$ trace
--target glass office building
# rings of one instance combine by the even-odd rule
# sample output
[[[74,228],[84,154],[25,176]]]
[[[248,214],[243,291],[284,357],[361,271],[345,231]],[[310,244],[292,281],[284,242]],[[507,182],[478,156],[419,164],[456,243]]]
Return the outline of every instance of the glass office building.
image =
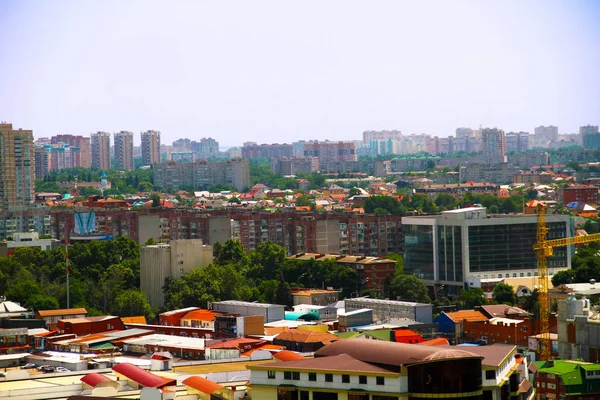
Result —
[[[445,284],[461,286],[470,278],[486,279],[491,278],[522,277],[537,276],[537,258],[533,247],[536,241],[537,215],[501,215],[487,216],[486,209],[473,207],[464,209],[447,211],[440,215],[408,217],[402,219],[405,236],[405,273],[417,276],[428,284]],[[549,228],[548,239],[552,239],[572,236],[569,216],[557,215],[547,215],[547,223]],[[549,275],[570,267],[570,252],[565,248],[556,248],[553,257],[549,258]]]

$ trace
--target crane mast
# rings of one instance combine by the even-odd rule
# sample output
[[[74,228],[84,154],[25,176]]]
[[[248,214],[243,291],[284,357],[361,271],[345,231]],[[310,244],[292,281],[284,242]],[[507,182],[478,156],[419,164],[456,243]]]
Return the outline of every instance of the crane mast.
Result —
[[[549,318],[550,314],[548,292],[548,258],[554,254],[553,249],[557,247],[562,247],[577,244],[584,244],[597,241],[600,241],[600,233],[596,234],[547,240],[548,229],[546,221],[547,206],[540,202],[537,209],[538,222],[537,224],[536,243],[533,248],[536,252],[538,265],[539,294],[541,343],[540,356],[541,360],[547,361],[551,360],[551,355],[552,345],[550,337]]]

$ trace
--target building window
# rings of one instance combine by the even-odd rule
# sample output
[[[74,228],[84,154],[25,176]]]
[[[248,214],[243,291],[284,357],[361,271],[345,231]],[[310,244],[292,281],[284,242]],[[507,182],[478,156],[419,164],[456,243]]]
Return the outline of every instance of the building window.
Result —
[[[379,385],[385,385],[385,378],[382,376],[377,376],[376,379],[376,384]]]
[[[311,381],[315,381],[317,380],[317,376],[316,373],[310,372],[308,375],[308,380]]]
[[[359,375],[359,384],[367,384],[367,376],[365,376],[361,375],[360,377]]]
[[[291,371],[284,371],[284,379],[287,380],[292,380],[292,375]]]
[[[269,370],[268,373],[268,379],[276,379],[276,371]]]
[[[350,383],[350,376],[346,374],[342,375],[342,383]]]
[[[486,370],[485,373],[485,379],[495,379],[496,377],[496,371],[494,370]]]
[[[325,382],[333,382],[333,375],[331,374],[325,374]]]
[[[294,371],[293,373],[292,371],[292,380],[300,380],[300,372],[298,372]]]

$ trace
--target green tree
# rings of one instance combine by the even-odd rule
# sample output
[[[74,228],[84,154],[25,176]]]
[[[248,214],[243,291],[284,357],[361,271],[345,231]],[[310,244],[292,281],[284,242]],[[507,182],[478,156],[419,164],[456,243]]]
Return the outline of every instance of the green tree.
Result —
[[[459,307],[462,309],[473,309],[474,307],[483,305],[487,304],[487,300],[485,294],[481,288],[470,288],[468,289],[461,289],[460,296],[460,303]]]
[[[145,316],[148,321],[154,321],[155,315],[148,301],[146,294],[136,289],[130,289],[121,292],[120,294],[116,296],[111,307],[111,313],[120,316]]]
[[[404,273],[404,257],[401,255],[397,253],[392,252],[387,254],[386,259],[393,260],[396,262],[395,274],[400,274]]]
[[[159,195],[155,193],[151,195],[150,198],[152,201],[152,207],[156,208],[161,206],[161,200]]]
[[[532,314],[536,318],[538,318],[540,314],[539,293],[539,290],[537,288],[532,291],[530,295],[525,297],[522,302],[521,308],[527,311]]]
[[[30,296],[25,304],[28,309],[36,311],[43,310],[50,310],[57,309],[60,307],[59,303],[57,299],[53,297],[41,294],[35,294]]]
[[[507,304],[514,305],[516,298],[513,286],[502,283],[497,284],[492,293],[492,299],[499,304]]]
[[[308,197],[307,195],[303,195],[296,198],[295,206],[310,206],[314,203],[313,202],[310,197]]]
[[[574,282],[575,274],[575,270],[571,269],[570,270],[566,270],[560,271],[554,274],[551,279],[551,282],[554,287],[556,287],[562,284],[572,283]]]
[[[356,195],[360,195],[361,193],[360,189],[354,187],[349,190],[348,198]]]
[[[222,265],[233,263],[239,265],[248,265],[248,257],[244,250],[242,245],[240,241],[232,239],[229,239],[223,244],[217,242],[213,247],[213,252],[215,263]]]
[[[425,303],[429,303],[430,301],[427,288],[424,283],[415,276],[414,275],[398,274],[392,280],[389,287],[391,298],[397,298],[403,300],[407,300]]]

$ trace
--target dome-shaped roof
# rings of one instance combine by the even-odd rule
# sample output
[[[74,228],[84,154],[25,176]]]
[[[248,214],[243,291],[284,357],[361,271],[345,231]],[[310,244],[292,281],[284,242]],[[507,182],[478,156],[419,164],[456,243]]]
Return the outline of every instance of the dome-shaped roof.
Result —
[[[478,355],[467,351],[455,349],[444,349],[427,356],[422,361],[433,361],[438,360],[453,359],[469,357],[478,357]]]
[[[102,173],[101,177],[104,178],[106,178],[108,176],[104,173]]]

